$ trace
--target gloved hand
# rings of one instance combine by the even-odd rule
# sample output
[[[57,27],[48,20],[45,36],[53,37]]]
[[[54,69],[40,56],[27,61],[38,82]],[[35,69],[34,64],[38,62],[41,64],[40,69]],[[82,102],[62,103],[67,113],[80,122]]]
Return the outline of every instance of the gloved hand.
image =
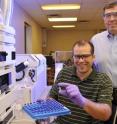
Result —
[[[69,99],[80,107],[84,107],[86,98],[82,96],[82,95],[79,90],[79,88],[75,85],[69,83],[65,83],[61,82],[63,83],[58,83],[58,85],[60,88],[59,89],[59,93],[64,96],[68,97]]]

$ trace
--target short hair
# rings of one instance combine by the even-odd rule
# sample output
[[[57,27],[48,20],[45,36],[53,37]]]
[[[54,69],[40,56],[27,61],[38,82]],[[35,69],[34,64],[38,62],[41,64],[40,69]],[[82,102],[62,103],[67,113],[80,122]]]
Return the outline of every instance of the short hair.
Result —
[[[116,6],[117,6],[117,1],[113,2],[112,2],[108,4],[107,3],[103,9],[103,11],[104,13],[106,9],[110,9]]]
[[[74,48],[76,45],[79,46],[85,46],[86,44],[90,44],[89,45],[91,49],[91,51],[90,51],[93,56],[94,52],[94,46],[90,41],[84,40],[80,40],[78,41],[77,41],[73,44],[72,51],[73,54]]]

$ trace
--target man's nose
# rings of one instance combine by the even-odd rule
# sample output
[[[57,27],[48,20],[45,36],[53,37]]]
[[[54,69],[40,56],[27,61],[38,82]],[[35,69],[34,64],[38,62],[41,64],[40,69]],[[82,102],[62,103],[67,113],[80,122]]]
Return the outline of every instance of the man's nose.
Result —
[[[83,59],[85,58],[81,57],[79,58],[79,62],[81,62],[85,60]]]

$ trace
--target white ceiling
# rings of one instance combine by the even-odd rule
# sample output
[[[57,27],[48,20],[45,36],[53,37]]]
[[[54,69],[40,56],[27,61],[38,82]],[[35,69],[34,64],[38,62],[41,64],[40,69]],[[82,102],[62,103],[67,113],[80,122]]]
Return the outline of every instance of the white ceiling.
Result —
[[[100,30],[104,28],[102,17],[102,10],[105,4],[111,2],[116,1],[114,0],[15,0],[20,7],[21,7],[32,17],[44,28],[51,29],[51,26],[54,24],[74,24],[76,25],[76,29],[83,30]],[[79,3],[81,6],[80,10],[68,10],[50,11],[45,11],[41,9],[41,5],[48,4],[61,4],[64,3]],[[51,15],[56,15],[56,14],[62,17],[72,17],[77,16],[78,20],[77,22],[64,22],[60,23],[56,22],[48,22],[48,21],[47,17]]]

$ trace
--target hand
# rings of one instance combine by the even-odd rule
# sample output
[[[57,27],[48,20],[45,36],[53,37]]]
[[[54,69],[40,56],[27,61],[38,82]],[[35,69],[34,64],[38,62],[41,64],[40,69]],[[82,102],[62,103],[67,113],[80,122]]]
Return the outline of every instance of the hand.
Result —
[[[67,97],[73,102],[81,107],[84,107],[85,103],[85,99],[80,92],[78,87],[75,85],[67,83],[65,83],[61,82],[63,83],[58,83],[58,85],[60,88],[59,87],[59,92],[62,96],[63,95]]]

